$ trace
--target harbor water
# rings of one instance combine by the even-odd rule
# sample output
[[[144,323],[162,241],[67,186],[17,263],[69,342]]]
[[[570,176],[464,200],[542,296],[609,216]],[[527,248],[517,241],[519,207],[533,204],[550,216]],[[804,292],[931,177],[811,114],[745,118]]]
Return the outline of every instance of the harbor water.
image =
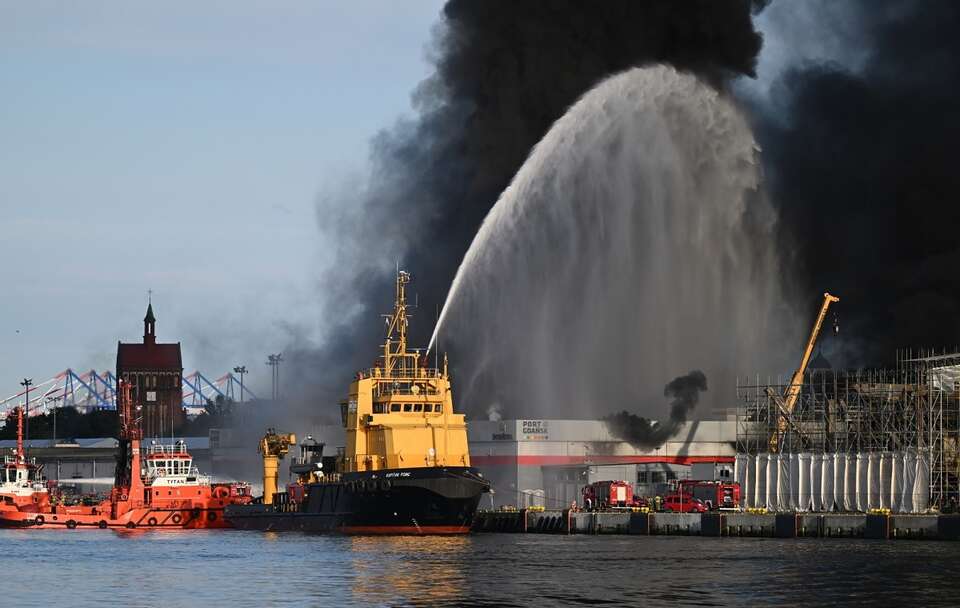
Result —
[[[6,581],[0,594],[2,606],[163,606],[167,608],[208,605],[237,607],[359,605],[388,606],[469,606],[646,605],[697,606],[775,605],[890,605],[955,606],[960,588],[960,543],[949,542],[675,537],[619,537],[488,534],[459,537],[347,537],[231,531],[153,532],[143,533],[43,530],[0,530],[0,558]]]

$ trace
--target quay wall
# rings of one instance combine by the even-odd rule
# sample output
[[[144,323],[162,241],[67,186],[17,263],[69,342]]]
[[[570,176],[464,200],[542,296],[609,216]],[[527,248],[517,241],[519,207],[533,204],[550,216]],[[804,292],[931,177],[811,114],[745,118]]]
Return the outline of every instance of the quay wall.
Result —
[[[475,533],[531,533],[554,534],[718,536],[788,538],[862,538],[885,540],[905,539],[960,540],[960,515],[837,514],[789,513],[702,513],[589,512],[564,510],[522,509],[515,511],[482,511],[477,514],[473,528]]]

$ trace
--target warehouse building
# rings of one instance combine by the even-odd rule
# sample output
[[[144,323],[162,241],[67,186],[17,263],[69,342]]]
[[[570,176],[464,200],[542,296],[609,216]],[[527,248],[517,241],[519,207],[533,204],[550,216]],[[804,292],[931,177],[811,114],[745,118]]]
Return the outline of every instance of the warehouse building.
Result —
[[[511,505],[521,507],[534,506],[561,507],[579,499],[581,487],[594,481],[609,480],[628,480],[642,497],[663,494],[670,480],[689,478],[732,479],[736,440],[736,420],[712,421],[693,421],[685,424],[677,435],[659,448],[642,450],[612,436],[602,420],[529,420],[471,421],[468,428],[472,464],[480,469],[493,485],[494,493],[484,501],[483,507]]]

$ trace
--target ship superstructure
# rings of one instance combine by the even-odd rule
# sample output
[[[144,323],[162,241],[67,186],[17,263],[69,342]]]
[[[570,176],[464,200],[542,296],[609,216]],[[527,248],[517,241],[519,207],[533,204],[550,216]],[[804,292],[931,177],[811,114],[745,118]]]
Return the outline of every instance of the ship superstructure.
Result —
[[[346,448],[337,469],[341,472],[374,471],[386,469],[455,466],[470,467],[464,415],[455,413],[446,357],[442,369],[425,367],[426,359],[421,353],[407,349],[407,332],[408,327],[406,289],[411,276],[402,270],[397,275],[394,312],[387,318],[387,334],[382,354],[375,366],[359,373],[350,386],[348,400],[341,405],[341,414],[346,433]]]

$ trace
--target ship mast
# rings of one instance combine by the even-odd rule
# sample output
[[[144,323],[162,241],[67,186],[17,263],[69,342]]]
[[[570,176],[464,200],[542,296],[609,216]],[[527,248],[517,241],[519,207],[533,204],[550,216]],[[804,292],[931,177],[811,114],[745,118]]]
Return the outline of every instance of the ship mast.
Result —
[[[128,499],[139,501],[144,499],[140,459],[140,442],[142,435],[140,421],[136,416],[132,395],[131,384],[121,379],[118,383],[118,412],[119,432],[116,468],[114,486],[111,492],[111,517],[115,519],[121,514],[121,503],[127,503]]]
[[[128,381],[120,381],[120,390],[119,425],[120,439],[129,440],[140,440],[142,437],[142,430],[138,420],[135,417],[131,386]]]
[[[406,312],[407,306],[405,288],[412,278],[407,271],[398,271],[396,282],[395,305],[393,313],[387,317],[387,333],[385,342],[383,360],[386,377],[416,375],[417,353],[407,353],[407,336],[408,318]]]

